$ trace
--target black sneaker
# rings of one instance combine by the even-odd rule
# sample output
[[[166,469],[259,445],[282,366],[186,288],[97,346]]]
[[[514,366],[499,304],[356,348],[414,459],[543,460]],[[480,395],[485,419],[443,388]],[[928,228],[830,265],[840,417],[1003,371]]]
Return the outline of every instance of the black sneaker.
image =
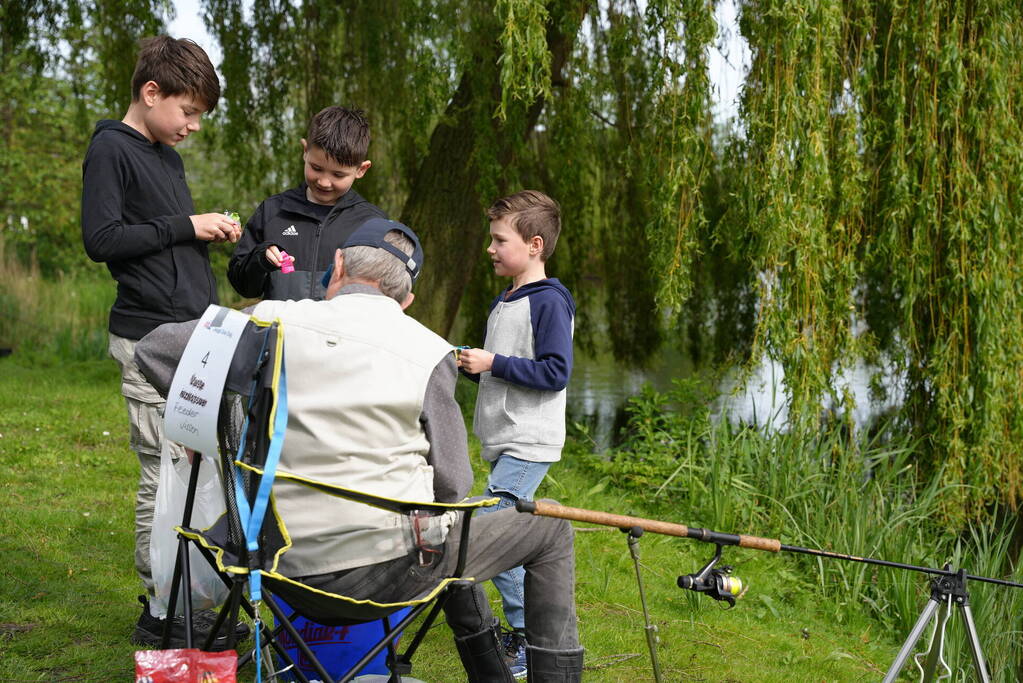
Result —
[[[138,600],[144,606],[131,637],[131,643],[159,648],[163,637],[165,619],[158,619],[150,614],[148,600],[145,596],[139,596]],[[193,613],[193,647],[202,647],[217,618],[217,613],[212,610],[201,610]],[[183,616],[175,616],[172,621],[172,626],[168,648],[185,648],[185,626]],[[222,651],[227,649],[227,633],[221,632],[210,647],[210,651]],[[247,624],[239,622],[235,629],[235,641],[239,642],[250,636],[250,630]]]

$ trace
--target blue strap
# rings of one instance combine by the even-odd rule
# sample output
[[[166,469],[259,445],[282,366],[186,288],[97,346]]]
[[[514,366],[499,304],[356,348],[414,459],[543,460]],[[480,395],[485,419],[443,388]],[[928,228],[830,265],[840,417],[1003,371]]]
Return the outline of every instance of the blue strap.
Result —
[[[269,446],[256,498],[253,503],[251,517],[247,520],[246,531],[246,539],[249,551],[258,550],[258,534],[263,522],[283,444],[287,423],[287,408],[286,370],[282,356],[272,437]]]
[[[242,460],[245,452],[246,441],[249,425],[249,417],[259,384],[258,375],[253,377],[248,396],[248,402],[246,406],[245,417],[241,430],[241,436],[235,460]],[[244,490],[241,483],[243,475],[242,470],[236,466],[236,476],[234,480],[236,499],[243,529],[247,529],[248,520],[250,511],[248,507],[240,502],[247,500]],[[257,358],[262,357],[266,350],[270,332],[264,335]]]
[[[259,549],[258,537],[266,512],[284,440],[288,417],[286,372],[283,350],[280,351],[280,372],[276,382],[277,386],[273,430],[257,493],[250,510],[242,485],[242,473],[240,469],[235,479],[236,495],[241,523],[244,529],[247,547],[251,553]],[[250,599],[254,601],[261,600],[261,578],[259,569],[250,571],[249,581],[250,587]],[[246,417],[239,448],[239,460],[243,454],[248,423],[248,417]]]

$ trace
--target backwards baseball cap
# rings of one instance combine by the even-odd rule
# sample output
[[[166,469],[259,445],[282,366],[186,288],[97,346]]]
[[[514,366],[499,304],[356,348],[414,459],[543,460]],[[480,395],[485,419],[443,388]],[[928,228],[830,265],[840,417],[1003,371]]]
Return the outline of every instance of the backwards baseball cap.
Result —
[[[371,218],[358,227],[342,246],[342,249],[357,246],[369,246],[384,249],[403,262],[414,284],[421,270],[423,259],[423,251],[417,236],[410,228],[396,221],[382,218]],[[405,235],[413,244],[413,254],[409,255],[384,239],[389,231],[397,231]],[[324,275],[321,282],[325,289],[329,283],[334,269],[333,262]]]

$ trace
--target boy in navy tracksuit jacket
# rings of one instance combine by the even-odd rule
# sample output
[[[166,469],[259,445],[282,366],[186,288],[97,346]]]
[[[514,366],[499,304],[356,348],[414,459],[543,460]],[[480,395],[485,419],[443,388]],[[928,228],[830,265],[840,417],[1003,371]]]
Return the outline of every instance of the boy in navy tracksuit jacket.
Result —
[[[370,218],[387,216],[381,210],[352,189],[353,182],[364,175],[372,165],[367,156],[370,139],[369,126],[362,111],[333,106],[322,110],[311,119],[306,139],[302,139],[305,183],[264,200],[250,219],[228,265],[228,279],[242,296],[278,300],[323,299],[325,286],[320,281],[333,260],[334,253],[360,225]],[[292,258],[293,273],[282,269],[282,250]]]
[[[502,498],[500,504],[481,513],[513,506],[518,499],[531,500],[551,463],[559,460],[565,437],[566,388],[573,362],[572,345],[575,304],[570,292],[556,279],[546,277],[545,263],[553,252],[560,230],[560,208],[553,199],[537,191],[524,191],[496,201],[488,211],[492,241],[488,251],[498,275],[512,278],[512,284],[495,299],[491,307],[483,349],[466,349],[460,353],[459,364],[465,373],[479,383],[473,429],[482,443],[482,457],[492,465],[486,495]],[[523,568],[519,567],[495,577],[494,582],[502,596],[506,620],[513,631],[504,638],[512,672],[518,678],[526,676]]]

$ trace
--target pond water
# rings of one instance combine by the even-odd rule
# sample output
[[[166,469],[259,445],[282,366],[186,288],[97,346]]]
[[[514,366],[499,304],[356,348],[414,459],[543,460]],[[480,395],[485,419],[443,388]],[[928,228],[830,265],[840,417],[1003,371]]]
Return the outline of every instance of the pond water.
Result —
[[[574,359],[573,371],[567,390],[567,420],[570,425],[574,422],[585,427],[599,451],[613,445],[615,434],[625,422],[625,406],[627,399],[639,393],[646,382],[661,391],[669,389],[673,379],[689,377],[693,371],[692,362],[681,353],[668,349],[661,349],[646,368],[639,367],[615,360],[609,355],[589,356],[577,354]]]
[[[673,380],[692,376],[694,369],[690,360],[679,352],[666,349],[659,352],[647,368],[634,367],[607,356],[591,357],[577,353],[567,395],[567,421],[584,426],[598,451],[613,446],[618,430],[625,424],[626,416],[624,408],[628,398],[639,393],[645,382],[661,392],[670,389]],[[738,370],[728,374],[720,387],[720,397],[715,408],[716,415],[735,421],[758,425],[765,429],[782,431],[787,428],[788,410],[783,383],[784,371],[778,363],[764,359],[749,376],[744,386],[738,386]],[[877,417],[898,407],[903,402],[902,379],[890,364],[880,368],[858,360],[849,367],[836,372],[832,382],[838,393],[849,391],[855,404],[852,416],[855,427],[863,427]],[[870,389],[871,377],[880,372],[880,385],[886,390],[881,398],[872,396]],[[836,405],[827,403],[824,410],[840,411]]]

